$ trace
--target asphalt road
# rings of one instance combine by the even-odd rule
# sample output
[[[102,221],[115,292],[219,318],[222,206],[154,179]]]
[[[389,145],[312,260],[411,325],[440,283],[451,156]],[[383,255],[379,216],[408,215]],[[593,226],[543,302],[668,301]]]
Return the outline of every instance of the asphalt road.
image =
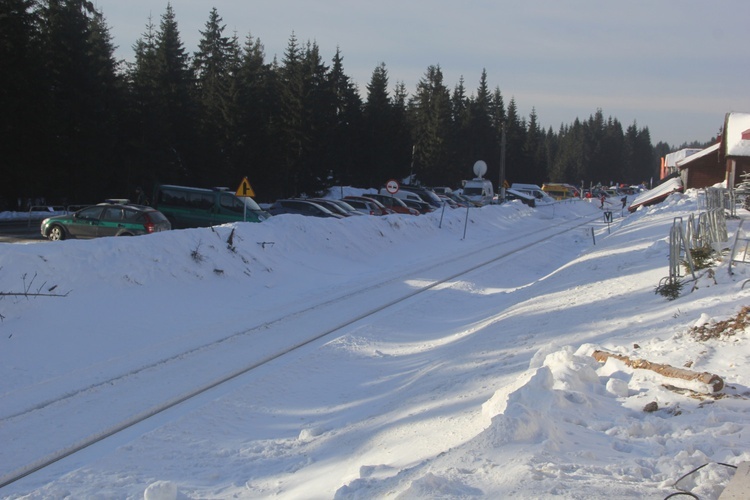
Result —
[[[0,221],[0,243],[24,243],[40,241],[46,241],[42,236],[40,232],[40,226],[41,220],[32,219],[31,221],[25,220]]]

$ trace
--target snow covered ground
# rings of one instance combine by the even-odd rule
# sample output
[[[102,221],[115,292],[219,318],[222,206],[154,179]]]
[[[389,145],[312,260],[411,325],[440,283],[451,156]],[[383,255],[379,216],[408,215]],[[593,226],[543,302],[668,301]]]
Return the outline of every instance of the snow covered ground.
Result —
[[[692,191],[622,218],[618,202],[612,226],[605,225],[597,202],[578,201],[531,209],[517,202],[478,209],[456,210],[422,216],[357,217],[339,221],[283,216],[261,223],[176,231],[133,238],[0,245],[0,388],[0,474],[10,474],[74,436],[108,425],[112,415],[126,416],[168,397],[169,388],[216,376],[236,358],[259,359],[309,333],[345,326],[152,420],[0,490],[2,498],[339,498],[662,498],[683,488],[702,498],[718,498],[739,463],[750,460],[750,348],[744,323],[725,325],[723,321],[743,316],[750,289],[742,287],[750,272],[740,263],[730,277],[726,260],[699,274],[673,302],[654,292],[668,272],[668,235],[674,219],[700,212],[699,194]],[[397,298],[431,280],[447,276],[468,255],[480,260],[531,233],[555,230],[587,220],[593,221],[407,299]],[[723,377],[726,385],[719,395],[703,395],[704,384],[665,377],[612,359],[602,364],[591,356],[595,349]],[[389,300],[397,297],[395,307],[348,322],[357,315]],[[183,358],[194,360],[176,376],[166,367]],[[68,403],[45,404],[64,394],[72,395]],[[728,220],[730,242],[740,221]],[[676,484],[683,474],[708,463]],[[305,317],[306,324],[295,324],[293,316]],[[149,386],[136,385],[150,373]],[[216,341],[224,347],[202,348]]]

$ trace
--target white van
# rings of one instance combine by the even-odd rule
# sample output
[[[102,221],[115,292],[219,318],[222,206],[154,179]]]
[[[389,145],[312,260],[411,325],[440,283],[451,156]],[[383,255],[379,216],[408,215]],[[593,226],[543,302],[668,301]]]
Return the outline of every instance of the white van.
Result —
[[[488,205],[492,203],[494,198],[494,192],[492,183],[489,180],[481,178],[475,178],[475,179],[463,181],[463,195],[469,199],[473,203],[478,206]]]

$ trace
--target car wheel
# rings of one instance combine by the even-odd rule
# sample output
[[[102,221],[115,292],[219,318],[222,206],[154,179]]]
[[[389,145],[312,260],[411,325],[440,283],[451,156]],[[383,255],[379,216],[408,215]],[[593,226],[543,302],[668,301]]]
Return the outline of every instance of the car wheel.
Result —
[[[58,225],[53,225],[50,229],[48,235],[48,239],[52,241],[59,241],[65,239],[65,233],[62,227]]]

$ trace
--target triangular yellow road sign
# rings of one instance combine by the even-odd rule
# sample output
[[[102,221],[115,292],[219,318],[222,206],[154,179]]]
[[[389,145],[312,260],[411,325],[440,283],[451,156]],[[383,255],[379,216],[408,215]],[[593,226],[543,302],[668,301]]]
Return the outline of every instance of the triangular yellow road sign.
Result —
[[[254,197],[255,194],[247,178],[248,177],[244,177],[238,188],[236,192],[236,196],[241,197]]]

